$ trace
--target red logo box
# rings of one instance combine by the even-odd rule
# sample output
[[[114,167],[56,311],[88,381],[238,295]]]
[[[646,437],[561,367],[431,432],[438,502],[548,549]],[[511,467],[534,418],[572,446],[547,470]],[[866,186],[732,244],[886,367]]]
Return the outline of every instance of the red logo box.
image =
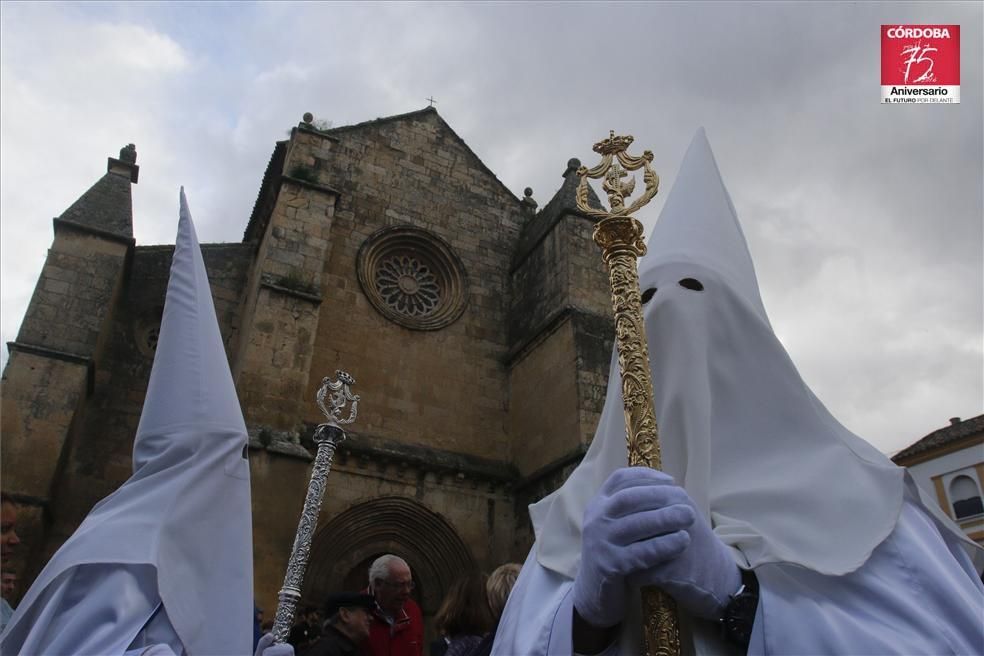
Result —
[[[881,25],[881,81],[883,102],[936,102],[959,103],[960,67],[960,25]]]

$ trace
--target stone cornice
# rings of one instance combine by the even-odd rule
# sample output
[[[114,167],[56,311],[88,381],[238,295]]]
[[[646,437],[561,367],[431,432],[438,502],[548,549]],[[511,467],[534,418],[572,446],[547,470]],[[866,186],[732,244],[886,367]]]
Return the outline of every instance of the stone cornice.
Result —
[[[579,445],[578,447],[557,459],[541,467],[530,474],[518,480],[513,486],[513,491],[521,491],[537,484],[544,479],[554,475],[564,468],[572,464],[579,463],[583,458],[587,451],[587,446],[583,445]]]
[[[518,472],[515,467],[504,461],[493,460],[420,445],[405,444],[380,437],[356,432],[348,432],[349,438],[338,447],[338,455],[343,463],[349,459],[368,461],[376,463],[383,462],[395,464],[399,467],[411,467],[424,471],[498,484],[512,485],[518,477]],[[309,426],[309,431],[313,433],[314,426]]]
[[[308,126],[308,124],[300,123],[295,129],[299,132],[317,136],[336,143],[340,142],[339,138],[324,131]]]
[[[301,291],[266,280],[262,280],[260,283],[261,286],[278,292],[290,296],[302,299],[317,305],[321,305],[323,298],[319,295]]]
[[[280,176],[281,183],[288,182],[303,187],[338,197],[341,197],[341,192],[329,186],[311,182],[297,178],[285,174]]]
[[[368,434],[347,431],[347,439],[338,446],[335,456],[335,464],[342,467],[395,466],[399,472],[411,469],[473,483],[487,483],[494,486],[504,486],[508,492],[519,492],[529,489],[561,472],[567,467],[580,462],[587,450],[587,446],[582,445],[524,477],[520,476],[516,467],[505,461],[494,460],[420,445],[407,444]],[[311,437],[316,426],[305,422],[305,435],[301,437],[289,432],[271,430],[261,427],[249,428],[249,447],[310,462],[315,457]]]
[[[252,449],[264,449],[271,452],[311,462],[315,456],[301,444],[297,434],[289,431],[276,431],[263,426],[248,427],[248,446]]]
[[[131,250],[135,247],[135,238],[122,235],[109,231],[82,224],[71,220],[55,217],[53,220],[53,225],[56,232],[60,229],[66,229],[89,234],[124,244]]]
[[[94,362],[90,357],[37,345],[14,341],[7,342],[8,354],[17,351],[23,353],[30,354],[51,359],[59,360],[82,366],[87,369],[87,393],[91,394],[94,388]]]
[[[509,350],[503,359],[505,366],[511,367],[526,356],[538,344],[563,324],[565,320],[574,316],[596,317],[611,322],[609,318],[574,305],[566,305],[556,309],[539,322],[528,334]]]
[[[347,430],[347,439],[340,444],[336,452],[336,463],[340,465],[353,464],[395,465],[400,470],[411,468],[440,475],[448,475],[457,478],[508,486],[513,485],[518,478],[518,472],[515,467],[505,462],[418,445],[405,444],[377,436]],[[255,427],[249,429],[249,447],[309,461],[313,459],[314,449],[311,438],[316,426],[305,422],[305,431],[303,437],[287,432]]]

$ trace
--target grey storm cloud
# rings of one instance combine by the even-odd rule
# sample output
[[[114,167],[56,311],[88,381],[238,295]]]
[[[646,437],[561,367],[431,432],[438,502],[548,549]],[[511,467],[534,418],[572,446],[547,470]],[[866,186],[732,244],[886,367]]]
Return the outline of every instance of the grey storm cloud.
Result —
[[[173,241],[179,184],[186,185],[202,241],[239,241],[274,143],[307,111],[338,126],[422,108],[432,95],[442,116],[517,196],[529,185],[542,206],[550,199],[571,156],[592,162],[591,144],[614,130],[635,135],[635,147],[652,149],[664,191],[639,218],[652,225],[695,128],[705,126],[747,235],[767,308],[781,339],[816,394],[847,426],[889,453],[958,417],[980,414],[984,397],[982,221],[982,4],[976,3],[296,3],[251,4],[5,4],[0,24],[0,143],[3,341],[13,341],[52,237],[51,222],[103,172],[105,158],[127,142],[137,144],[142,179],[134,190],[135,234],[140,245]],[[879,101],[879,26],[883,24],[961,24],[961,105],[883,106]]]

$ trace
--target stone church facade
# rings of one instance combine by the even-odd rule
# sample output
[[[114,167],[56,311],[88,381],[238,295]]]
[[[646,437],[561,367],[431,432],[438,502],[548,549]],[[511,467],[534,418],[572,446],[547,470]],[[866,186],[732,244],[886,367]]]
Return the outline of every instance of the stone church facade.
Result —
[[[322,378],[344,368],[356,378],[360,414],[335,458],[306,577],[304,598],[316,604],[330,591],[363,587],[368,563],[381,553],[397,553],[411,563],[425,615],[433,614],[454,577],[471,566],[488,571],[504,562],[522,560],[533,540],[525,506],[558,486],[588,448],[602,407],[613,339],[606,271],[591,236],[593,223],[574,206],[576,160],[570,161],[557,194],[539,212],[529,193],[521,200],[508,190],[432,107],[416,112],[328,130],[316,129],[309,115],[274,147],[241,243],[202,245],[223,336],[250,436],[256,598],[272,617],[310,473],[313,429],[322,419],[313,399]],[[54,222],[53,242],[10,356],[2,380],[2,487],[22,503],[20,571],[26,586],[94,505],[129,477],[131,448],[153,359],[173,246],[141,246],[134,243],[130,188],[139,181],[133,146],[109,160],[108,171]]]

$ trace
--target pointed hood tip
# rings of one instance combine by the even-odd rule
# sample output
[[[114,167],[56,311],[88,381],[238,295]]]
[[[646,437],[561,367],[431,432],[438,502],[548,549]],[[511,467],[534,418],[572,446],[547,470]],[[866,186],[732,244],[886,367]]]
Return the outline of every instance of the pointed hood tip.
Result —
[[[711,153],[713,158],[713,154],[706,131],[705,126],[699,126],[696,130],[687,151],[688,155],[692,151],[699,148]]]
[[[216,313],[207,269],[193,219],[182,187],[180,198],[180,210],[162,321],[143,412],[138,426],[137,439],[174,423],[175,407],[183,408],[179,415],[186,418],[209,417],[208,425],[231,425],[245,434],[245,426]]]
[[[704,266],[722,276],[726,284],[743,296],[764,319],[768,321],[759,290],[750,253],[737,213],[706,135],[705,127],[699,126],[696,131],[680,165],[676,178],[647,241],[648,254],[639,264],[640,275],[662,263],[684,261]]]

